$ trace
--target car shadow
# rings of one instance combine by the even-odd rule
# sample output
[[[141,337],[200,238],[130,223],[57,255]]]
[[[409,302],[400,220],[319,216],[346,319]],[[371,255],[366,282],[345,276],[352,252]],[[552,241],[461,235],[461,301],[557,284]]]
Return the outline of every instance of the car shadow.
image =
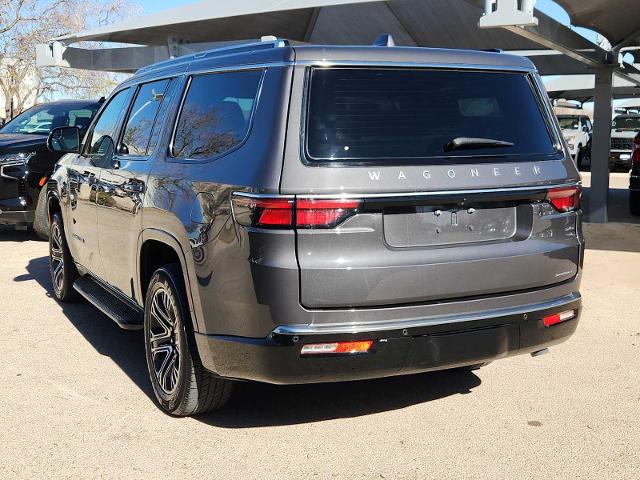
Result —
[[[82,301],[77,303],[59,303],[65,316],[69,321],[95,349],[100,354],[111,358],[118,366],[149,398],[155,402],[155,398],[149,381],[144,350],[143,335],[141,331],[126,331],[121,329],[112,321],[96,308],[88,303]],[[26,268],[27,273],[13,279],[17,282],[22,282],[35,280],[43,287],[48,297],[54,297],[50,278],[48,257],[41,257],[30,260]]]
[[[355,417],[404,408],[413,405],[432,401],[457,394],[465,394],[481,384],[480,378],[471,372],[456,370],[354,382],[285,386],[279,386],[250,382],[238,382],[227,407],[220,411],[198,416],[197,420],[213,426],[225,428],[244,428],[298,424],[341,418]],[[147,372],[142,333],[122,330],[94,307],[86,302],[61,304],[63,312],[70,322],[96,350],[100,354],[111,358],[122,371],[156,404]],[[48,257],[40,257],[29,261],[26,274],[16,277],[14,281],[19,282],[35,280],[43,286],[49,296],[53,296],[49,275]]]
[[[223,410],[200,415],[196,419],[209,425],[227,428],[247,428],[301,424],[336,419],[357,417],[405,408],[413,405],[426,403],[458,394],[466,394],[481,384],[480,378],[472,372],[461,370],[451,370],[361,381],[320,384],[281,386],[250,382],[237,384],[229,403]]]

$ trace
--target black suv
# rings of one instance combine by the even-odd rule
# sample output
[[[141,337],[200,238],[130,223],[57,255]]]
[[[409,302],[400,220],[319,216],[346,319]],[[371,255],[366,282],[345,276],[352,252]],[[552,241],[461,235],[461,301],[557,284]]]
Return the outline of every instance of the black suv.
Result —
[[[25,228],[32,224],[41,236],[48,236],[48,228],[44,186],[61,154],[47,150],[47,137],[53,128],[65,126],[79,127],[81,134],[86,131],[95,113],[100,108],[100,103],[93,101],[64,100],[43,104],[30,108],[7,123],[0,131],[0,224],[15,225],[19,228]]]
[[[48,142],[54,151],[76,153],[65,157],[49,183],[50,261],[54,293],[63,302],[81,294],[125,329],[143,328],[150,380],[161,407],[174,415],[191,415],[224,405],[235,379],[285,384],[355,380],[459,367],[473,368],[509,355],[540,352],[573,334],[582,308],[579,290],[584,245],[581,231],[580,180],[536,70],[527,59],[499,53],[392,47],[293,46],[281,40],[228,47],[147,67],[118,87],[98,114],[82,142],[79,130],[68,127],[53,131]]]

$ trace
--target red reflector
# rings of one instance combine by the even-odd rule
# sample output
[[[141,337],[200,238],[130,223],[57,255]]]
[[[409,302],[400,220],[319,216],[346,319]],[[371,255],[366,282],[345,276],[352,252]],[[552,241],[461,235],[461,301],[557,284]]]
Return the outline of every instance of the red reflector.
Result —
[[[367,353],[373,344],[373,340],[367,340],[365,341],[343,342],[311,344],[304,345],[301,350],[301,355],[326,354],[348,354]]]
[[[575,317],[575,310],[571,310],[551,315],[543,318],[543,323],[546,327],[563,322],[564,321],[569,320]]]
[[[296,203],[296,225],[304,227],[331,227],[336,225],[355,213],[360,204],[360,200],[340,199],[299,199]]]
[[[44,186],[47,181],[48,177],[44,176],[46,177],[42,177],[38,183],[39,186],[42,187]]]
[[[580,203],[580,187],[569,187],[567,188],[562,188],[552,189],[547,192],[547,198],[557,211],[566,212],[572,211],[578,208]]]

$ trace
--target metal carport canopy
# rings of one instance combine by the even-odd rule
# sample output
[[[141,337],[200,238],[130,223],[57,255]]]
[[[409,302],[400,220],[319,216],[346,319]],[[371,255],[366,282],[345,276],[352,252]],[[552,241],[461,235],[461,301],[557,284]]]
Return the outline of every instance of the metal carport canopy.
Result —
[[[87,69],[130,72],[148,64],[168,58],[210,48],[214,43],[259,38],[264,35],[273,35],[294,41],[335,44],[370,44],[381,32],[392,34],[398,45],[456,48],[517,50],[535,52],[531,58],[542,75],[588,73],[591,66],[550,49],[542,50],[540,43],[503,29],[478,29],[478,20],[482,15],[481,0],[237,0],[233,2],[208,0],[133,19],[110,26],[73,34],[54,39],[50,45],[38,47],[38,58],[41,65],[67,66]],[[561,38],[570,48],[584,52],[600,61],[607,54],[563,25],[537,11],[540,24],[538,30]],[[74,48],[68,45],[87,41],[97,41],[143,45],[139,47],[95,49]]]
[[[573,76],[564,76],[552,79],[545,82],[545,86],[549,96],[552,99],[561,99],[575,101],[582,103],[593,101],[595,94],[595,79],[594,75],[577,75]],[[629,82],[619,78],[614,78],[613,99],[628,99],[640,97],[640,87]]]
[[[556,0],[568,13],[573,25],[585,27],[600,33],[609,40],[614,50],[629,46],[640,46],[640,1],[636,0]]]

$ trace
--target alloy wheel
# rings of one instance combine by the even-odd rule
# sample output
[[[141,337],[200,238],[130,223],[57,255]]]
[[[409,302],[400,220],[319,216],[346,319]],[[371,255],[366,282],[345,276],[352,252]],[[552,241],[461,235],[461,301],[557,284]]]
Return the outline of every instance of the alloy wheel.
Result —
[[[150,320],[149,343],[154,372],[157,383],[166,395],[171,395],[177,388],[179,381],[181,357],[180,344],[180,326],[178,320],[177,305],[171,292],[164,287],[160,287],[154,292],[150,310]]]
[[[51,235],[50,260],[51,264],[51,273],[53,285],[57,293],[62,292],[64,279],[64,265],[63,242],[61,230],[57,224],[54,224],[52,228]]]

